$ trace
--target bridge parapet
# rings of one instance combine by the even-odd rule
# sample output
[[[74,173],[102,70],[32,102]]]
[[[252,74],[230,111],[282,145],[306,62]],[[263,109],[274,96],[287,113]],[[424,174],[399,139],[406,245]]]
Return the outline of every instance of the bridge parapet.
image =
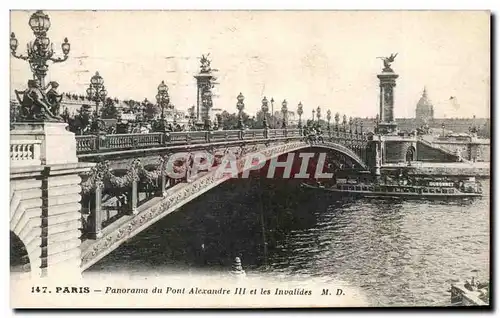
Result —
[[[150,148],[202,144],[233,141],[255,140],[285,138],[303,138],[303,130],[299,129],[252,129],[248,130],[229,130],[207,131],[177,132],[156,133],[142,134],[118,134],[95,136],[97,135],[86,135],[76,136],[77,145],[76,149],[78,155],[96,153],[96,152],[103,153],[113,151],[136,149],[146,149]],[[342,131],[332,132],[330,131],[327,136],[340,138],[346,142],[366,140],[366,135],[360,133]]]
[[[265,130],[254,129],[252,130],[232,130],[210,131],[175,132],[159,133],[137,134],[118,134],[95,136],[97,135],[88,135],[76,136],[77,144],[77,154],[91,153],[96,151],[103,152],[115,150],[138,149],[142,148],[145,149],[155,147],[197,144],[224,141],[232,141],[253,139],[274,138],[286,136],[288,134],[283,130],[270,130],[268,137]],[[300,136],[300,131],[297,129],[287,131],[292,136]]]
[[[30,165],[34,166],[41,165],[41,148],[42,140],[12,140],[10,146],[10,155],[11,167],[30,166]]]

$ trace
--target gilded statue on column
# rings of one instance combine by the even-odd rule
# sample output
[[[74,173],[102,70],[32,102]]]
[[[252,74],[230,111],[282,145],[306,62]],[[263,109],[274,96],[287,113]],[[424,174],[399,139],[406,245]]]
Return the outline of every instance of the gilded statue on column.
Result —
[[[395,59],[398,54],[399,53],[393,53],[388,57],[379,57],[377,58],[382,59],[384,67],[383,70],[383,72],[394,72],[391,67],[391,65],[395,60]]]
[[[211,61],[209,60],[209,56],[210,54],[205,55],[207,56],[203,55],[202,56],[200,60],[200,63],[201,73],[210,73],[211,71]]]

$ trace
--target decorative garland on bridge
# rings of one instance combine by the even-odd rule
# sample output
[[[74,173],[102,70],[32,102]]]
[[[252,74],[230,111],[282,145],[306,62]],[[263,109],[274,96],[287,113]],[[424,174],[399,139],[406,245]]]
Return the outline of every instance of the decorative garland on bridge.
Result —
[[[88,174],[89,176],[87,180],[81,183],[83,193],[88,193],[99,188],[101,189],[106,188],[111,188],[122,189],[131,186],[133,181],[141,181],[152,185],[161,175],[161,174],[165,169],[166,155],[159,158],[159,163],[156,169],[152,171],[148,171],[143,165],[139,159],[134,159],[129,165],[127,169],[126,174],[120,177],[116,176],[111,170],[109,161],[105,161],[97,163]]]

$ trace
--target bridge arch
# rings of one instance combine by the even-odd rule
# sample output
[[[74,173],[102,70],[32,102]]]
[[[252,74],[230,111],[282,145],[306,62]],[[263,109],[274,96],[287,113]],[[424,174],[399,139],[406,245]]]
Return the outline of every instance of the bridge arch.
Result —
[[[22,200],[20,195],[16,191],[11,195],[10,218],[10,232],[11,256],[15,258],[19,263],[17,265],[22,267],[24,272],[29,272],[34,277],[40,276],[42,263],[41,258],[42,250],[41,246],[42,226],[42,221],[40,218],[41,213],[40,208],[34,208],[30,206],[38,200],[32,200],[29,202]],[[15,248],[15,254],[12,256],[13,248]]]
[[[322,148],[335,151],[342,154],[346,156],[352,160],[358,165],[360,169],[366,170],[367,166],[365,162],[351,149],[337,143],[331,142],[321,142],[323,143],[319,143],[309,144],[302,148],[297,149],[297,150],[304,149],[309,147]]]
[[[23,242],[14,232],[10,231],[10,264],[11,272],[27,272],[31,271],[31,264],[29,256],[27,252],[25,244]]]
[[[415,157],[416,152],[416,148],[412,145],[407,148],[405,156],[405,161],[410,162],[410,161],[414,161],[416,156]]]
[[[169,214],[173,212],[189,202],[226,181],[232,178],[228,175],[221,175],[217,167],[214,168],[202,175],[187,183],[181,184],[168,190],[167,195],[154,204],[148,205],[144,208],[139,208],[138,214],[126,222],[117,227],[110,233],[106,234],[101,238],[87,245],[82,250],[82,257],[81,270],[84,271],[125,242]],[[355,152],[344,146],[330,142],[315,143],[311,144],[303,141],[296,141],[287,143],[270,146],[257,147],[248,151],[241,155],[237,159],[238,172],[241,173],[251,168],[245,169],[244,161],[256,153],[265,154],[266,160],[270,160],[284,154],[307,148],[314,147],[323,148],[336,151],[349,157],[360,166],[361,169],[366,169],[366,165]]]

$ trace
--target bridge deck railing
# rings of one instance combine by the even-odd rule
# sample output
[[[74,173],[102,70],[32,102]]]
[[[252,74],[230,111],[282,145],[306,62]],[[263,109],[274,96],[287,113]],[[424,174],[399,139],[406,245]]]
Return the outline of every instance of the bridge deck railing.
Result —
[[[136,149],[167,146],[196,144],[200,144],[212,142],[218,142],[244,140],[261,139],[286,138],[301,137],[303,132],[299,129],[252,129],[248,130],[231,130],[209,131],[178,132],[137,134],[128,134],[92,135],[76,135],[77,149],[78,154],[116,150]]]

